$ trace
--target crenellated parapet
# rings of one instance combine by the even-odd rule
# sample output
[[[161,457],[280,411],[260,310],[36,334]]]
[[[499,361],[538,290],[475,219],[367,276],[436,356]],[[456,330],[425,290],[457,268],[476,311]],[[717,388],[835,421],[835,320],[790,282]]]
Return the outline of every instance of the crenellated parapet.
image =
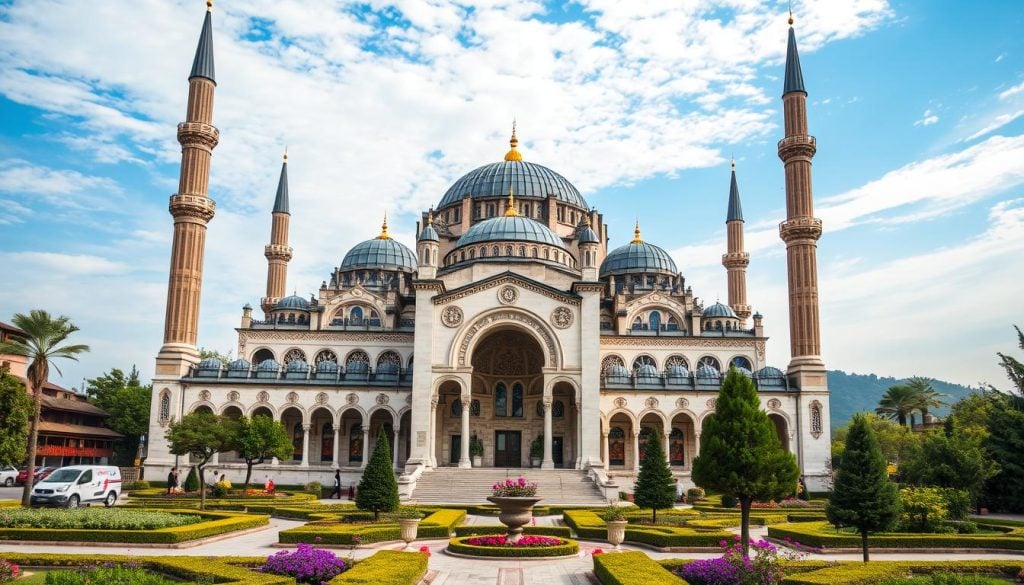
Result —
[[[219,130],[212,125],[199,122],[183,122],[178,124],[177,131],[177,137],[179,142],[183,147],[192,148],[198,148],[211,152],[219,144]]]

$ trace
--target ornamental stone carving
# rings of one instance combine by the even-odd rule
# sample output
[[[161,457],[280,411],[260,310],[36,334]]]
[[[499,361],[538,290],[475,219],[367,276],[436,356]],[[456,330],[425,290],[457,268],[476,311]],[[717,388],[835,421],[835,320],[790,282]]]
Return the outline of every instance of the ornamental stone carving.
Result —
[[[211,397],[211,395],[210,391],[206,390],[202,390],[199,394],[199,399],[203,401],[209,401]]]
[[[499,289],[497,294],[499,302],[506,305],[515,304],[519,297],[519,292],[514,286],[504,286]]]
[[[228,400],[231,402],[236,402],[239,400],[240,396],[239,392],[236,391],[232,391],[228,393]]]
[[[469,326],[466,333],[458,347],[457,364],[464,367],[467,363],[467,356],[469,348],[475,336],[485,328],[502,321],[512,321],[523,326],[537,334],[541,339],[547,351],[546,365],[559,366],[560,358],[555,341],[545,325],[531,316],[517,311],[510,311],[503,313],[490,314],[476,320],[473,324]]]
[[[706,405],[708,409],[713,410],[716,408],[717,399],[715,398],[711,398],[707,400]]]
[[[781,409],[781,401],[776,398],[771,398],[767,404],[769,409],[776,410]]]
[[[287,402],[291,403],[293,404],[298,402],[299,398],[298,394],[297,393],[293,391],[294,392],[289,392],[286,397]]]
[[[269,400],[269,393],[266,391],[260,391],[257,396],[257,401],[260,403],[267,403]]]
[[[442,311],[441,320],[444,325],[452,328],[457,327],[462,324],[464,317],[463,313],[460,307],[453,305],[447,307]]]
[[[689,403],[687,399],[685,398],[679,398],[676,402],[677,407],[680,409],[686,409],[689,407]]]
[[[573,322],[573,312],[567,307],[557,307],[552,313],[550,319],[555,328],[561,329],[565,329],[571,326]]]
[[[614,405],[618,408],[625,408],[627,404],[627,400],[625,398],[619,397],[614,400]]]
[[[375,400],[377,405],[381,405],[381,406],[389,404],[389,398],[385,393],[381,393],[377,395]]]
[[[645,400],[645,407],[653,409],[658,408],[659,402],[657,398],[653,397],[650,397]]]
[[[324,392],[321,392],[316,395],[315,399],[315,403],[319,405],[325,405],[328,401],[328,394]]]
[[[359,398],[357,394],[353,393],[349,393],[346,397],[346,403],[350,405],[354,405],[359,402]]]

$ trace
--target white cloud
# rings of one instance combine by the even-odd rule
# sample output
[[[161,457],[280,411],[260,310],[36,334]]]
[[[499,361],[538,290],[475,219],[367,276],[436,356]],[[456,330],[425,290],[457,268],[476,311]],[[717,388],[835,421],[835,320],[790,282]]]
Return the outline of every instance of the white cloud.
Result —
[[[937,123],[940,117],[931,110],[929,109],[922,114],[922,118],[914,122],[913,126],[928,126]]]
[[[999,94],[999,100],[1006,100],[1013,96],[1018,95],[1024,93],[1024,81],[1019,84],[1011,87],[1004,91]]]
[[[1024,110],[1019,110],[1015,112],[1002,114],[994,116],[990,122],[986,126],[964,139],[963,141],[970,141],[981,137],[991,133],[1003,127],[1024,115]]]
[[[0,261],[7,266],[8,274],[15,275],[30,271],[43,271],[51,274],[56,273],[62,275],[98,275],[122,273],[128,269],[126,265],[102,257],[91,255],[54,253],[50,252],[1,252]]]
[[[117,183],[108,178],[85,175],[76,171],[64,169],[55,169],[44,166],[36,165],[22,159],[7,159],[0,162],[0,192],[22,199],[19,208],[24,209],[29,208],[37,199],[58,207],[72,208],[76,210],[102,210],[110,207],[111,197],[119,195],[121,191]]]

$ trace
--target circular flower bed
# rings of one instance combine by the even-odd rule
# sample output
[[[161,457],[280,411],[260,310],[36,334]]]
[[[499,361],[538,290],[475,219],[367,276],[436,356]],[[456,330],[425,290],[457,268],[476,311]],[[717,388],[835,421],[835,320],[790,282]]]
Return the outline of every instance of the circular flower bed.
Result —
[[[306,544],[299,544],[294,552],[282,551],[268,557],[264,565],[257,571],[278,575],[293,577],[297,583],[319,585],[327,582],[350,568],[350,565],[330,551],[316,548]]]
[[[563,557],[575,555],[579,552],[579,544],[575,540],[545,536],[533,535],[522,536],[517,542],[513,543],[507,540],[505,535],[492,535],[490,536],[473,536],[453,538],[449,542],[448,551],[460,555],[484,557],[511,558],[536,558]]]

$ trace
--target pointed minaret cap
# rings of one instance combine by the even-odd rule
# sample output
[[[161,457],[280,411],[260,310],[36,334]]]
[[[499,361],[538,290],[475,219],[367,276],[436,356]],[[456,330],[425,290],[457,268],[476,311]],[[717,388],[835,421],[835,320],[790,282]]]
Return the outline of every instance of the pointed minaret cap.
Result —
[[[518,139],[516,133],[516,121],[513,120],[512,134],[510,140],[510,150],[505,154],[504,159],[507,162],[522,162],[523,158],[521,154],[517,149],[518,143]]]
[[[207,8],[201,33],[197,47],[192,68],[189,79],[199,77],[208,79],[216,84],[214,65],[214,57],[212,35],[212,1],[207,1]]]
[[[731,181],[727,217],[726,222],[737,221],[744,222],[742,211],[735,167],[735,160],[732,161]]]
[[[807,94],[804,84],[794,30],[792,27],[793,20],[790,12],[787,52],[783,95],[793,92],[801,92]]]
[[[288,157],[286,148],[283,156],[283,160],[273,211],[275,213],[286,213],[290,214],[289,207],[288,187],[287,164]]]
[[[377,237],[377,239],[391,239],[388,230],[387,216],[387,212],[385,211],[382,225],[382,229],[381,233]]]

